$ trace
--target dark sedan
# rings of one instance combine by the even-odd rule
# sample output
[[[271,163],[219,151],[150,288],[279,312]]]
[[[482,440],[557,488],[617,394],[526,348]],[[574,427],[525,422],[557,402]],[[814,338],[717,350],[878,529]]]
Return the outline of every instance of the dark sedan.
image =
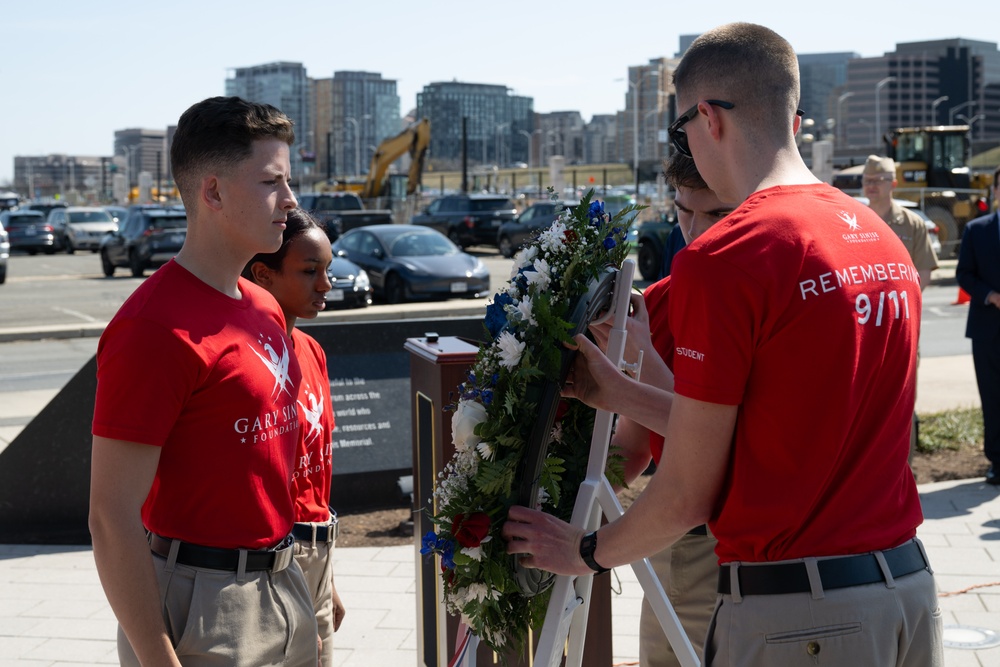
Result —
[[[489,292],[489,271],[479,259],[465,253],[441,233],[426,227],[402,224],[366,226],[347,231],[333,245],[334,254],[351,260],[366,270],[376,293],[390,303],[425,297],[475,297],[485,295]]]
[[[327,270],[327,275],[332,288],[327,292],[325,299],[328,309],[341,309],[365,307],[371,304],[372,289],[367,273],[357,265],[344,257],[335,256]]]
[[[114,275],[116,267],[128,267],[133,277],[142,277],[146,269],[159,267],[175,256],[181,248],[186,237],[187,217],[183,209],[174,208],[132,207],[124,224],[116,231],[105,236],[101,241],[100,250],[102,268],[104,275],[110,277]]]
[[[502,223],[497,236],[497,246],[503,256],[508,258],[513,257],[516,251],[536,236],[541,231],[550,227],[564,208],[571,208],[578,205],[580,201],[567,201],[561,202],[552,200],[534,203],[513,219]]]
[[[7,231],[11,250],[22,250],[33,256],[41,251],[47,254],[52,254],[63,247],[58,231],[53,226],[47,223],[45,214],[40,211],[19,209],[14,211],[4,211],[0,216],[0,222]]]

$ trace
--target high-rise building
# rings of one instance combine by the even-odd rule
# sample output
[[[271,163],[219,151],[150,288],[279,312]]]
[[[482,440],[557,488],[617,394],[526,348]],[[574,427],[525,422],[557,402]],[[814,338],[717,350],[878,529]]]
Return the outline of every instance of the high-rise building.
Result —
[[[505,166],[520,162],[528,162],[531,148],[533,98],[514,95],[510,89],[501,85],[466,83],[453,81],[427,84],[417,96],[417,116],[429,118],[432,127],[429,159],[437,168],[455,169],[460,167],[462,148],[462,119],[466,118],[467,156],[470,165],[483,165],[498,164]],[[535,146],[542,145],[536,140]]]
[[[593,116],[590,122],[586,124],[584,132],[584,162],[590,164],[599,164],[619,161],[616,149],[617,118],[615,114],[598,114]]]
[[[584,144],[584,121],[579,111],[557,111],[548,113],[535,113],[535,124],[541,139],[539,147],[539,157],[543,165],[547,164],[548,158],[556,155],[563,156],[566,165],[583,163],[585,155]]]
[[[149,174],[152,182],[156,183],[158,179],[164,184],[170,180],[168,170],[169,157],[165,130],[140,129],[139,127],[114,131],[114,162],[124,168],[124,175],[128,182],[128,187],[138,187],[141,173],[145,172]]]
[[[678,58],[655,58],[644,65],[629,67],[628,72],[625,110],[617,114],[618,161],[632,163],[638,160],[639,164],[658,162],[667,156],[668,146],[666,138],[666,129],[676,113],[673,108],[675,91],[672,80],[673,72],[679,62]]]
[[[330,178],[337,174],[339,165],[335,164],[336,146],[336,136],[333,130],[333,78],[314,79],[309,78],[310,96],[313,106],[313,129],[315,140],[315,153],[316,157],[315,166],[317,177],[325,179]]]
[[[881,136],[894,127],[929,125],[964,124],[971,126],[971,139],[983,142],[1000,140],[1000,109],[996,103],[1000,79],[1000,54],[996,43],[956,38],[950,39],[896,44],[896,51],[878,57],[853,59],[848,66],[845,134],[847,145],[884,152]]]
[[[357,71],[337,71],[329,82],[330,106],[329,124],[323,127],[317,126],[317,132],[324,136],[329,132],[331,149],[335,166],[334,173],[359,175],[367,173],[372,155],[385,138],[398,134],[401,129],[400,104],[395,80],[383,79],[380,73]],[[326,86],[317,86],[317,93],[326,95]],[[317,109],[326,104],[326,100],[317,100]]]
[[[853,52],[837,52],[835,53],[801,54],[797,56],[800,73],[800,97],[799,108],[803,110],[805,117],[814,119],[818,123],[826,124],[827,119],[833,119],[832,128],[836,126],[838,110],[838,99],[847,81],[848,62],[861,56]]]
[[[311,170],[313,165],[312,158],[316,151],[316,139],[313,129],[311,102],[309,98],[310,88],[306,70],[301,63],[287,62],[276,62],[250,67],[234,68],[232,76],[225,81],[226,94],[238,96],[252,102],[269,104],[281,110],[293,121],[296,138],[292,148],[291,163],[293,180],[299,180],[307,167]]]

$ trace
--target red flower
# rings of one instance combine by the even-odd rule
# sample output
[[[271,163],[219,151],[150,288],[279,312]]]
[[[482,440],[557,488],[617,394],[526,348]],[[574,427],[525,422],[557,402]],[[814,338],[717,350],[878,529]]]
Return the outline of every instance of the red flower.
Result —
[[[554,420],[557,422],[561,421],[568,411],[569,411],[570,405],[569,401],[561,398],[558,404]]]
[[[572,244],[577,240],[578,236],[575,231],[571,229],[567,229],[564,233],[564,237],[567,243]]]
[[[479,546],[484,538],[488,535],[490,526],[490,519],[488,515],[482,512],[478,512],[467,515],[462,513],[457,514],[452,522],[451,533],[459,544],[466,549]]]

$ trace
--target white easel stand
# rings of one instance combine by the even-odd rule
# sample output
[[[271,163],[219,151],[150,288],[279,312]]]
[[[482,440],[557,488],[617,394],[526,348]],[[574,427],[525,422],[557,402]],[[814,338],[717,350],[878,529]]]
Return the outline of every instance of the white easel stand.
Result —
[[[582,663],[593,575],[579,576],[556,576],[543,627],[537,643],[534,664],[543,667],[558,667],[569,638],[565,667],[580,667]],[[599,529],[602,512],[611,522],[622,516],[623,510],[604,473],[612,433],[613,413],[597,410],[586,479],[580,486],[572,515],[571,524],[589,531]],[[683,667],[700,667],[700,662],[648,560],[644,559],[631,565],[643,590],[677,657]],[[629,299],[635,264],[633,260],[626,260],[617,278],[611,314],[613,320],[606,355],[621,368],[626,338],[625,325],[629,310]]]

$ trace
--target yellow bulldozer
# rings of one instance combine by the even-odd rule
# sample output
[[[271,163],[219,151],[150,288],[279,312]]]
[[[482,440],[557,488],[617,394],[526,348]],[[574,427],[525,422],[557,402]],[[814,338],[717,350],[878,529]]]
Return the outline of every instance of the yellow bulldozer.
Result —
[[[896,128],[885,135],[886,152],[897,164],[897,186],[892,196],[902,199],[912,200],[938,225],[943,257],[951,257],[956,254],[965,223],[989,211],[989,175],[972,172],[968,165],[970,154],[969,125]],[[860,189],[863,165],[842,170],[835,175],[833,184],[845,190]]]

